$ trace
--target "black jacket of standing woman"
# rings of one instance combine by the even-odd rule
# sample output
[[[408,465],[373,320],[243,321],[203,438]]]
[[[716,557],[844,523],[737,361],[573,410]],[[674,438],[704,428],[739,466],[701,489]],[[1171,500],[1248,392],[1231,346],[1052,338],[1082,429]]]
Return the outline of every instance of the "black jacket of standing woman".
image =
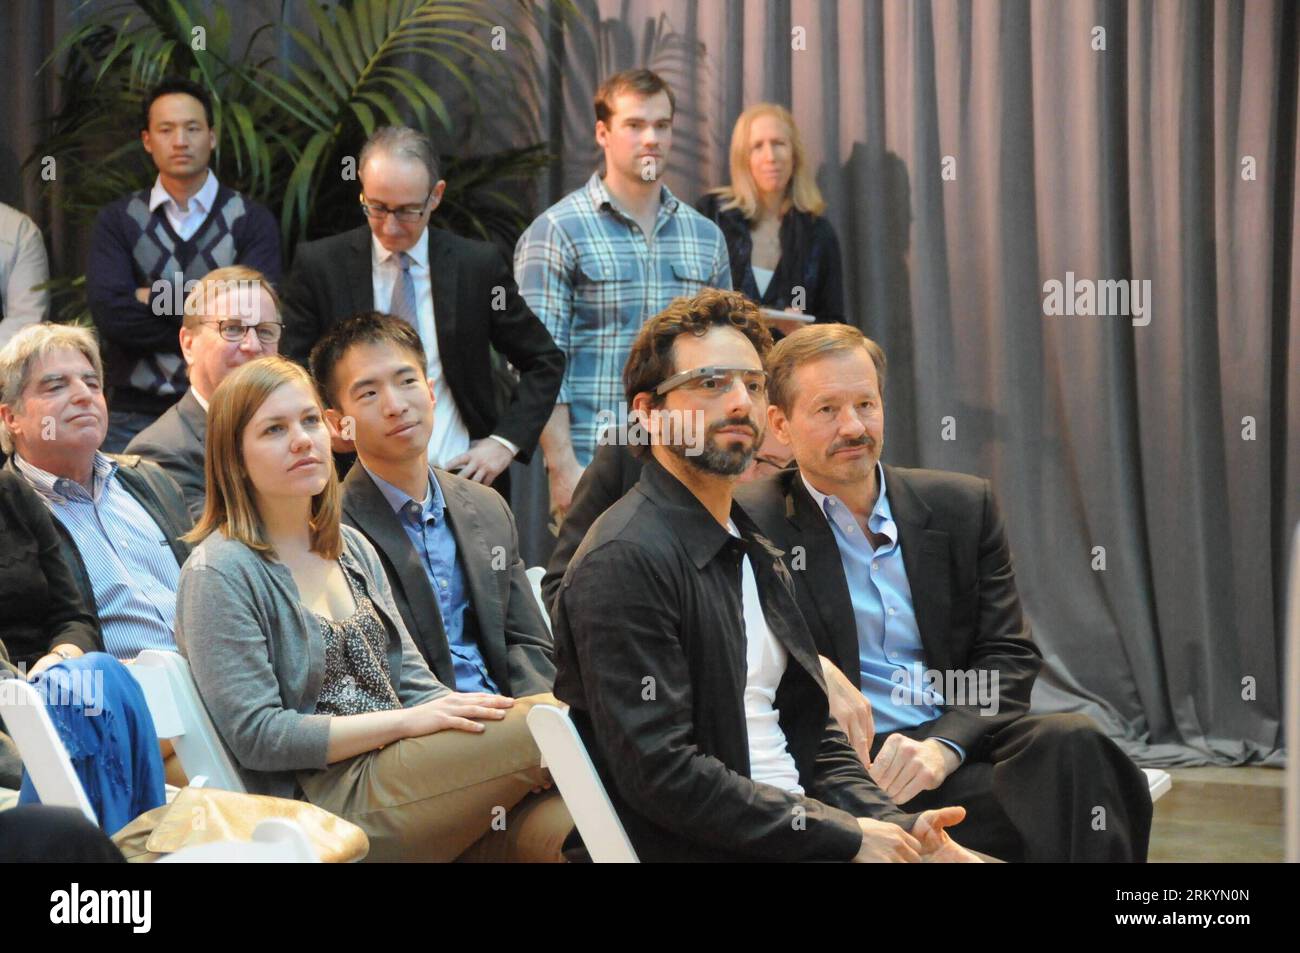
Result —
[[[779,310],[795,307],[819,322],[843,322],[845,318],[842,267],[838,238],[824,212],[826,204],[817,187],[792,116],[782,106],[762,102],[744,111],[735,123],[730,154],[731,185],[712,190],[697,203],[697,209],[720,226],[728,246],[734,288],[764,307]],[[761,291],[753,267],[766,267],[774,273]]]

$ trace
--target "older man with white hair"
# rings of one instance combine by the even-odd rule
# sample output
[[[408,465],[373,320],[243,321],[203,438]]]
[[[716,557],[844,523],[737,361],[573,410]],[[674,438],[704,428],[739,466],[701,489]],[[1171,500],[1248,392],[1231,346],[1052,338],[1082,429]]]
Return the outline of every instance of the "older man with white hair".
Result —
[[[189,549],[179,538],[190,526],[181,488],[156,465],[133,455],[100,453],[108,422],[100,354],[92,333],[81,327],[38,323],[23,329],[0,352],[0,447],[12,455],[5,465],[31,484],[49,508],[64,542],[64,554],[88,603],[98,615],[107,652],[126,660],[149,648],[174,649],[173,624],[180,567]]]

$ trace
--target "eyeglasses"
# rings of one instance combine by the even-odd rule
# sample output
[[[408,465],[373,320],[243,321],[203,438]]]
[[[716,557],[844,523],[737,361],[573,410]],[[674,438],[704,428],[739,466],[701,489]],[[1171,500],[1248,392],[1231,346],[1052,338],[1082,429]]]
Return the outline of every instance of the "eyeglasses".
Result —
[[[656,394],[661,396],[676,388],[684,388],[708,396],[718,396],[732,392],[737,379],[742,380],[746,390],[753,398],[766,396],[767,384],[767,373],[761,369],[707,366],[679,373],[669,378],[657,386]]]
[[[368,203],[363,193],[360,197],[360,204],[364,214],[369,218],[376,220],[382,220],[390,213],[400,222],[411,223],[418,222],[425,213],[432,191],[431,189],[429,193],[418,207],[407,207],[399,209],[392,209],[383,205]]]
[[[271,344],[276,342],[280,339],[282,331],[282,322],[261,322],[255,325],[249,325],[238,319],[221,319],[219,320],[204,320],[199,323],[217,325],[220,336],[226,341],[234,343],[242,341],[249,330],[253,330],[261,344]]]

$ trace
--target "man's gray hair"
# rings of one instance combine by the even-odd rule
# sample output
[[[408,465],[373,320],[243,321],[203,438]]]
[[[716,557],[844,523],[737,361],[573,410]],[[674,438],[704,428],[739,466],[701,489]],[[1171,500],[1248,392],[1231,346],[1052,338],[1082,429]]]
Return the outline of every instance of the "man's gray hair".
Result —
[[[376,151],[393,156],[414,160],[423,164],[428,172],[430,189],[440,180],[439,161],[436,151],[430,139],[420,131],[408,126],[383,126],[376,129],[367,140],[361,151],[357,167],[359,172],[363,169],[369,157]]]
[[[52,323],[38,323],[21,329],[0,351],[0,404],[7,404],[17,409],[21,408],[22,396],[28,384],[32,367],[53,352],[61,350],[76,350],[84,355],[102,382],[103,376],[102,360],[94,334],[88,328]],[[0,447],[5,453],[12,454],[14,449],[13,436],[0,418]]]

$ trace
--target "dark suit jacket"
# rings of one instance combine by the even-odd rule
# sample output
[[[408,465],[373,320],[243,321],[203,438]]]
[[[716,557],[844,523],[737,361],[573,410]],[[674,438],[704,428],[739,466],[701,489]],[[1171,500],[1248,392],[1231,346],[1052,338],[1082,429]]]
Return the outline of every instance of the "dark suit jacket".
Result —
[[[97,619],[84,599],[63,551],[62,539],[55,527],[55,521],[42,499],[21,475],[6,467],[0,470],[0,594],[0,638],[13,663],[31,665],[57,644],[74,644],[84,652],[103,651],[102,639]]]
[[[594,522],[565,574],[554,610],[558,672],[554,695],[571,706],[572,718],[640,857],[646,861],[761,860],[848,860],[858,851],[863,836],[855,818],[874,818],[910,829],[915,817],[904,813],[876,787],[830,716],[820,661],[792,593],[789,570],[738,504],[730,513],[744,540],[734,540],[683,484],[652,460],[635,487]],[[768,627],[789,655],[773,702],[806,799],[752,780],[744,700],[747,635],[741,613],[741,555],[749,557]]]
[[[492,679],[503,694],[519,697],[551,691],[555,676],[552,638],[533,593],[520,557],[514,517],[498,492],[441,470],[434,471],[446,503],[446,512],[455,540],[479,634],[479,646]],[[416,551],[389,504],[363,466],[353,466],[343,484],[343,521],[363,533],[379,553],[402,619],[429,666],[444,685],[455,686],[454,668],[436,597]]]
[[[1027,712],[1033,682],[1041,666],[1041,656],[1021,611],[1004,524],[988,481],[971,476],[939,471],[884,466],[887,490],[899,538],[927,668],[937,671],[987,669],[999,672],[999,712],[991,716],[981,715],[979,705],[945,705],[939,718],[926,726],[926,733],[955,741],[971,755],[989,735]],[[854,684],[860,686],[857,637],[850,594],[833,531],[805,487],[797,467],[790,468],[737,488],[736,497],[764,533],[789,554],[798,602],[821,654],[832,660]],[[796,558],[801,552],[806,561],[801,570]]]
[[[643,464],[640,458],[634,457],[627,447],[611,443],[599,445],[590,463],[585,469],[574,491],[570,508],[564,518],[541,584],[543,599],[548,608],[552,608],[565,570],[588,530],[598,517],[631,489],[640,478]]]
[[[127,446],[126,453],[138,455],[157,464],[179,485],[183,493],[192,522],[197,522],[203,511],[206,493],[204,462],[205,454],[206,414],[191,389],[152,424],[136,435]]]
[[[519,295],[510,264],[495,246],[430,227],[427,234],[437,342],[447,384],[473,440],[496,434],[520,447],[518,459],[526,464],[556,403],[566,360],[544,326]],[[280,352],[304,365],[313,346],[327,329],[342,318],[362,311],[387,309],[388,302],[373,302],[372,239],[368,225],[300,246],[284,288],[285,326]],[[498,410],[489,344],[519,371],[519,382],[504,413]],[[504,309],[494,310],[493,302],[500,299],[499,288],[504,291]]]
[[[179,486],[157,465],[134,454],[107,454],[119,464],[116,477],[124,488],[139,502],[164,534],[164,538],[178,564],[183,565],[191,549],[180,537],[192,528],[183,494]],[[55,519],[54,525],[60,536],[64,558],[72,568],[74,579],[85,604],[98,619],[98,610],[92,583],[76,544],[71,535],[59,520]],[[20,479],[24,479],[11,458],[4,467]]]
[[[696,209],[717,224],[725,237],[728,249],[734,288],[765,307],[781,311],[795,303],[796,289],[803,289],[801,310],[814,316],[817,323],[845,322],[841,254],[836,232],[826,217],[791,209],[782,218],[779,231],[780,257],[773,275],[765,291],[760,296],[752,267],[753,242],[749,224],[740,209],[721,210],[722,198],[711,192],[697,202]]]

